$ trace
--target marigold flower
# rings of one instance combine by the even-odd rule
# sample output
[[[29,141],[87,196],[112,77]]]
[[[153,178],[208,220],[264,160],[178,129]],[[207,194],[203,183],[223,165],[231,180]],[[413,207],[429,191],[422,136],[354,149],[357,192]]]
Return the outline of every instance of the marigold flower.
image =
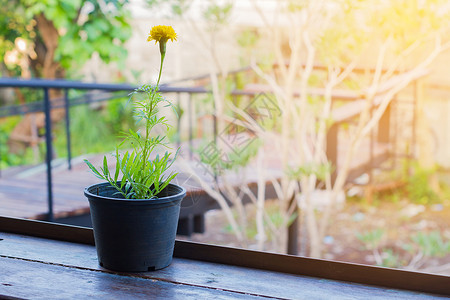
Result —
[[[161,62],[159,74],[157,82],[157,88],[159,85],[164,59],[165,57],[167,40],[168,42],[169,38],[172,42],[177,40],[177,35],[173,28],[171,26],[160,25],[152,27],[152,28],[146,41],[150,41],[155,40],[155,44],[159,42],[159,46],[161,55]]]
[[[170,39],[172,42],[177,40],[177,35],[173,28],[171,26],[159,25],[152,27],[152,28],[149,34],[147,41],[150,41],[155,40],[155,43],[159,42],[161,43],[165,43]]]

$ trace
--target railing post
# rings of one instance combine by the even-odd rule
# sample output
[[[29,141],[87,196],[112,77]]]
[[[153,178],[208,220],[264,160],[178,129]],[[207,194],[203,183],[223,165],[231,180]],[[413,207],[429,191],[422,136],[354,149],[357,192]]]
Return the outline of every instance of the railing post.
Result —
[[[72,169],[71,160],[71,144],[70,125],[70,120],[69,107],[70,109],[68,94],[68,89],[64,89],[65,112],[66,132],[67,149],[68,161],[68,169],[70,170]]]
[[[188,122],[189,124],[188,128],[189,134],[189,156],[192,161],[193,155],[193,117],[192,98],[190,93],[189,92],[188,103]]]
[[[287,254],[292,255],[298,255],[298,242],[299,226],[299,222],[300,216],[298,213],[297,215],[289,226],[288,229],[287,253]],[[295,194],[294,194],[290,200],[289,202],[289,206],[296,205]],[[296,211],[298,212],[298,208]]]
[[[1,142],[2,142],[0,139],[0,179],[1,177],[1,156],[2,158],[1,153]]]
[[[180,148],[181,144],[181,131],[180,133],[181,127],[181,95],[179,92],[175,95],[177,95],[177,113],[178,115],[176,119],[177,121],[177,148]]]
[[[45,128],[46,150],[46,154],[47,176],[48,206],[48,210],[47,221],[53,221],[53,204],[52,181],[52,171],[51,167],[52,155],[52,140],[51,123],[51,119],[49,93],[48,88],[44,88],[44,101],[45,123]]]

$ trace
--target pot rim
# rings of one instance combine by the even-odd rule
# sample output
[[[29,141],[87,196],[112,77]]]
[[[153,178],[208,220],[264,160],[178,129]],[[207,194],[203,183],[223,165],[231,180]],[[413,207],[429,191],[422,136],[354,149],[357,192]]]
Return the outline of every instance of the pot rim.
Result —
[[[130,199],[111,197],[98,195],[89,191],[97,187],[106,186],[111,186],[109,182],[103,182],[101,183],[92,184],[84,189],[84,194],[88,199],[93,198],[100,200],[121,203],[129,203],[129,204],[133,203],[135,204],[140,203],[145,204],[143,203],[161,204],[171,202],[178,200],[186,195],[186,189],[180,185],[169,183],[167,187],[172,186],[180,189],[180,192],[176,193],[172,195],[154,199]]]

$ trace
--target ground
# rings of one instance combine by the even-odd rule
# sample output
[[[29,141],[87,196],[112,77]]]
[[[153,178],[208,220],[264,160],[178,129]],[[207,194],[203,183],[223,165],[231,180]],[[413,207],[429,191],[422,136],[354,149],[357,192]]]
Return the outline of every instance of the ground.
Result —
[[[370,204],[349,199],[340,209],[331,220],[328,234],[324,241],[326,248],[324,255],[325,259],[415,270],[450,275],[450,200],[443,203],[424,205],[413,204],[405,200],[395,202],[388,202],[376,201]],[[190,237],[182,239],[229,246],[239,246],[233,234],[229,231],[224,214],[219,209],[206,213],[206,234],[194,234]],[[307,254],[307,241],[305,230],[301,230],[302,236],[299,240],[300,255]]]

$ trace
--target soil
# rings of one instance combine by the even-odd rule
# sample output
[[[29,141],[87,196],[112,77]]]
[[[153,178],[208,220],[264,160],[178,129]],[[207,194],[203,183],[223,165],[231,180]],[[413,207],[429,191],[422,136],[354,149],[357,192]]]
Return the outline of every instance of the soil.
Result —
[[[350,200],[343,204],[331,219],[328,234],[324,240],[325,248],[323,258],[331,260],[406,269],[441,274],[450,275],[450,201],[445,199],[444,203],[424,205],[413,204],[405,200],[397,202],[374,202],[369,204]],[[222,210],[214,210],[206,213],[206,232],[202,234],[194,234],[190,237],[179,237],[182,239],[213,244],[238,247],[238,242],[230,230]],[[412,237],[421,233],[429,234],[436,231],[440,233],[442,244],[447,246],[445,254],[438,253],[421,257],[419,244],[413,242]],[[299,255],[307,256],[308,241],[305,228],[301,224],[299,243]],[[362,236],[367,237],[371,234],[380,238],[372,238],[373,243],[362,241]],[[428,249],[439,249],[436,245]],[[252,210],[251,206],[247,204],[247,209]],[[428,240],[431,246],[432,241]],[[435,244],[439,242],[435,240]]]

